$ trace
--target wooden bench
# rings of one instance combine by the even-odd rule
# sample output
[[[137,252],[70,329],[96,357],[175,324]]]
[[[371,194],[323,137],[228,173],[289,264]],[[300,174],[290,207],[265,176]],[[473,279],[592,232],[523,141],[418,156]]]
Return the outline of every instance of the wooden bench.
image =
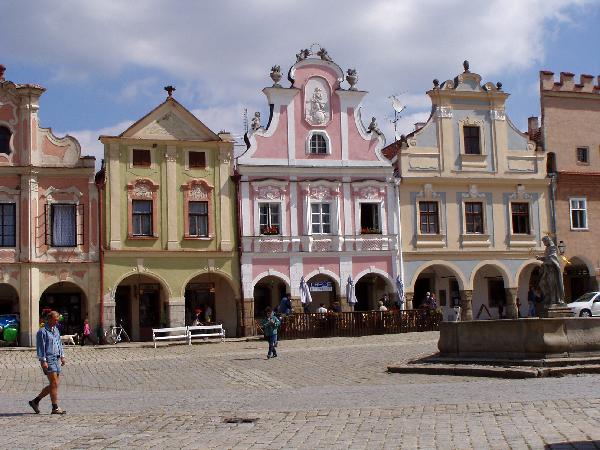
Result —
[[[207,339],[213,337],[220,337],[223,343],[225,336],[225,331],[223,328],[222,324],[216,324],[214,325],[207,325],[189,326],[188,331],[190,334],[190,340],[198,338],[202,338]]]
[[[190,332],[187,327],[173,327],[171,328],[162,328],[152,329],[153,340],[155,349],[157,345],[157,341],[168,340],[185,340],[191,346],[191,341]]]

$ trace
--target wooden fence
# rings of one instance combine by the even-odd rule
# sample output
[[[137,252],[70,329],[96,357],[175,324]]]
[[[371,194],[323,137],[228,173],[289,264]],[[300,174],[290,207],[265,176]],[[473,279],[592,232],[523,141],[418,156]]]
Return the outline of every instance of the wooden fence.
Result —
[[[293,314],[281,317],[281,326],[278,332],[279,339],[294,339],[332,337],[349,337],[379,334],[392,334],[412,332],[433,331],[439,330],[439,323],[442,317],[439,312],[427,309],[415,309],[413,310],[379,312],[381,311],[354,312]],[[262,334],[261,319],[256,319],[256,326],[257,334]]]

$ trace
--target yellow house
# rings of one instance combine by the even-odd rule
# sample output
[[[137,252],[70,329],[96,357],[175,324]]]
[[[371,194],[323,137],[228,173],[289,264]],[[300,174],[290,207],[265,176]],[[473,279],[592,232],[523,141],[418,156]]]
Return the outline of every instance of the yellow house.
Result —
[[[171,90],[165,101],[118,136],[100,136],[105,148],[104,185],[102,192],[103,216],[103,306],[105,327],[121,321],[133,340],[150,340],[152,327],[188,325],[200,310],[203,321],[222,322],[228,336],[236,336],[242,320],[239,274],[235,229],[235,188],[231,179],[232,167],[233,138],[226,132],[215,134],[171,96]]]
[[[505,317],[517,317],[517,297],[522,317],[527,315],[527,290],[537,275],[535,254],[542,252],[541,238],[549,231],[547,203],[549,181],[545,173],[545,157],[525,133],[521,133],[511,122],[505,113],[505,102],[509,95],[503,91],[501,83],[481,83],[480,75],[470,72],[468,62],[464,62],[464,71],[455,78],[441,83],[434,79],[432,89],[427,92],[432,102],[432,112],[427,122],[395,144],[398,171],[401,176],[400,195],[404,273],[408,307],[421,307],[428,291],[435,294],[439,306],[461,306],[463,320],[497,318],[503,310]]]

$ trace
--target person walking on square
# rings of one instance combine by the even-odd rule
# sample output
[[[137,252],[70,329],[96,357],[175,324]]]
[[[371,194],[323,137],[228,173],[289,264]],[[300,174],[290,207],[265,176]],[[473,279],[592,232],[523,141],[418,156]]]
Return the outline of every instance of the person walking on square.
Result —
[[[268,359],[272,357],[277,357],[277,353],[276,349],[277,343],[277,331],[280,325],[280,321],[275,315],[270,307],[265,308],[265,318],[261,323],[265,337],[269,343],[269,347],[268,351],[267,358]]]
[[[40,362],[42,370],[48,379],[49,383],[46,387],[44,387],[37,397],[29,402],[29,404],[36,414],[39,414],[39,402],[50,393],[52,405],[52,410],[51,414],[64,414],[67,412],[58,406],[58,398],[59,378],[61,371],[61,367],[65,365],[64,353],[59,331],[57,325],[59,318],[59,313],[55,311],[51,311],[48,316],[45,326],[37,332],[36,341],[37,357]]]
[[[85,345],[86,340],[90,342],[93,346],[95,343],[91,336],[91,330],[88,319],[85,319],[84,322],[81,341],[81,346]]]

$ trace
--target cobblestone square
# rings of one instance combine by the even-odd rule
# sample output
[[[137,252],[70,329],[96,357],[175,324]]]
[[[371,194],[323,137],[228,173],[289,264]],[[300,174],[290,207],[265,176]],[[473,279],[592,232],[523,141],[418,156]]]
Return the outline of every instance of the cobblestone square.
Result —
[[[50,416],[49,400],[43,400],[41,415],[34,415],[27,404],[45,382],[32,350],[0,351],[1,448],[115,448],[132,447],[155,448],[436,448],[480,449],[493,448],[600,448],[600,376],[592,375],[547,379],[515,380],[393,374],[386,373],[387,365],[435,352],[438,332],[395,335],[287,341],[279,342],[279,358],[267,360],[265,342],[251,341],[162,346],[157,349],[142,347],[68,347],[61,389],[61,406],[69,412],[63,417]]]

